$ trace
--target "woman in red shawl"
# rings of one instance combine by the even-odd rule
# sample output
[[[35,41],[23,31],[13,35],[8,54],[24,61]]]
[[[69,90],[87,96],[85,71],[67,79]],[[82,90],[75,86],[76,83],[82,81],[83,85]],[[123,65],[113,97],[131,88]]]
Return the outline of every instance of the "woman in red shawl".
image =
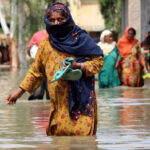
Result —
[[[135,37],[136,33],[136,30],[132,27],[127,27],[122,38],[118,41],[117,45],[120,51],[121,59],[121,61],[119,67],[119,71],[121,80],[123,85],[128,86],[136,87],[144,85],[143,84],[142,75],[146,70],[144,56],[142,53],[139,42],[138,41]]]

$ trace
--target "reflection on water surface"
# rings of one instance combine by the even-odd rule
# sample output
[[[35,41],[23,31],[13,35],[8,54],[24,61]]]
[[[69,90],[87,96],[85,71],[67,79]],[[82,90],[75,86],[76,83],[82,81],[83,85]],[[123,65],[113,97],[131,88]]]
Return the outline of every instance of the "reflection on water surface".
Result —
[[[28,94],[26,94],[19,100],[15,106],[9,106],[5,104],[5,99],[9,92],[15,89],[23,78],[27,70],[18,72],[17,71],[11,72],[7,70],[0,71],[0,136],[0,149],[19,149],[30,149],[49,150],[47,149],[56,150],[98,150],[109,149],[113,150],[144,149],[150,149],[150,107],[150,90],[149,86],[147,86],[140,88],[118,87],[109,89],[97,89],[98,111],[98,128],[96,136],[82,137],[47,137],[45,133],[45,129],[47,124],[49,109],[49,102],[46,100],[27,101]]]

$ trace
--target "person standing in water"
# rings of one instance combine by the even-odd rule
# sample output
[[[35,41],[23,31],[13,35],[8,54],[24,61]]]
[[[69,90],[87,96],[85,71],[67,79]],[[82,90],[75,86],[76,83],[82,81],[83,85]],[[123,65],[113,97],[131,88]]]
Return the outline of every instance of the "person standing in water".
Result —
[[[98,78],[99,84],[99,88],[110,88],[121,85],[120,84],[120,80],[118,74],[118,72],[117,68],[119,63],[120,57],[119,51],[117,45],[116,46],[116,42],[113,41],[112,32],[108,30],[104,30],[101,34],[100,38],[100,42],[98,44],[103,51],[104,55],[104,65],[100,72],[99,71]]]
[[[120,77],[122,82],[122,85],[134,87],[144,86],[144,82],[142,78],[142,75],[147,72],[146,67],[144,55],[141,50],[140,44],[136,38],[135,39],[136,34],[136,30],[132,27],[128,26],[130,27],[127,27],[124,33],[124,34],[118,42],[117,45],[119,49],[121,55],[121,59],[120,63],[119,68]]]
[[[97,107],[96,96],[94,87],[95,83],[94,75],[99,72],[103,65],[103,53],[100,48],[100,47],[96,45],[93,39],[88,35],[86,31],[77,26],[73,20],[69,10],[67,6],[61,3],[56,3],[49,7],[44,17],[44,21],[46,25],[46,29],[49,35],[41,42],[39,48],[32,66],[18,89],[7,97],[6,102],[7,104],[11,105],[15,104],[18,98],[22,96],[25,91],[32,92],[39,86],[44,76],[47,77],[51,100],[50,101],[50,107],[49,120],[48,125],[46,131],[47,135],[69,135],[67,136],[76,135],[83,135],[81,136],[96,135],[97,119]],[[74,62],[71,64],[72,69],[80,69],[83,74],[81,78],[76,81],[66,80],[60,79],[55,82],[50,83],[55,74],[59,69],[60,64],[68,57],[74,58]]]

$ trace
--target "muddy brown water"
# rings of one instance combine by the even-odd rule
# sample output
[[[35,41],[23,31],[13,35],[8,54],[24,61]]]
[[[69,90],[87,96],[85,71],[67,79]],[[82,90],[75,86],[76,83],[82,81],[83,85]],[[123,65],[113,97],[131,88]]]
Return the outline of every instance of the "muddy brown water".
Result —
[[[22,98],[18,100],[16,106],[9,106],[5,104],[5,100],[8,94],[15,89],[16,89],[23,78],[27,70],[21,71],[9,71],[9,69],[0,69],[0,150],[6,149],[9,150],[21,150],[19,149],[28,150],[32,149],[39,150],[105,150],[121,150],[150,149],[150,86],[149,80],[145,80],[145,86],[140,88],[120,87],[122,86],[109,89],[98,89],[96,84],[96,88],[98,104],[98,127],[96,136],[81,137],[79,136],[74,137],[72,136],[66,137],[62,136],[48,137],[45,133],[45,129],[47,124],[49,108],[49,103],[46,99],[42,100],[28,101],[27,98],[30,95],[26,93]]]

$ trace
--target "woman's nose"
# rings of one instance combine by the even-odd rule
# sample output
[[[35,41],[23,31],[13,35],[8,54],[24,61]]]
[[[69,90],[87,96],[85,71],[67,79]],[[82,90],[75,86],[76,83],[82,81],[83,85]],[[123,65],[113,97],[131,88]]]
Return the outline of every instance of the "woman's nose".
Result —
[[[59,21],[56,19],[54,23],[55,25],[59,24]]]

